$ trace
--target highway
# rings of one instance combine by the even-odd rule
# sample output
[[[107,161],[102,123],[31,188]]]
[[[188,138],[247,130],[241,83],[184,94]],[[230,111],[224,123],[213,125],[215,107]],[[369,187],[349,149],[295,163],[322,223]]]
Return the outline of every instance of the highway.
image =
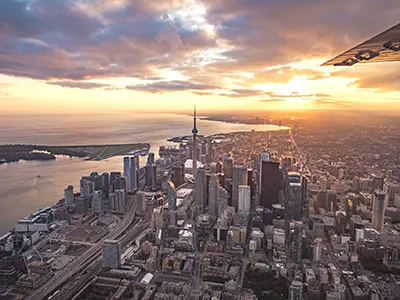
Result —
[[[94,261],[83,270],[74,275],[74,280],[70,281],[60,289],[60,293],[57,294],[56,297],[52,297],[52,300],[66,300],[70,299],[90,281],[94,275],[100,271],[102,267],[102,258],[100,253],[94,257],[99,257],[92,260]],[[121,245],[123,249],[132,241],[136,239],[142,232],[148,228],[151,220],[151,213],[148,213],[145,218],[137,222],[135,221],[123,236],[120,237]]]
[[[53,293],[55,289],[56,289],[67,280],[77,273],[80,269],[84,268],[87,264],[92,262],[94,257],[97,257],[100,253],[103,241],[107,239],[117,239],[128,227],[132,222],[134,218],[137,207],[137,201],[131,201],[128,208],[126,213],[123,219],[117,226],[113,231],[108,234],[87,251],[65,268],[49,281],[43,285],[38,289],[29,294],[25,299],[34,300],[39,300],[46,299],[47,296]]]

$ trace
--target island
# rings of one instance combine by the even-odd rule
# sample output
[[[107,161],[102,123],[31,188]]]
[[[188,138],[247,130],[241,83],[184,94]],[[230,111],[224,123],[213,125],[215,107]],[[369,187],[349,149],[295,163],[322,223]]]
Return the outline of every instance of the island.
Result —
[[[43,161],[56,159],[56,155],[65,155],[71,157],[81,157],[90,160],[101,160],[120,155],[146,155],[150,148],[150,143],[135,143],[133,144],[119,144],[97,145],[85,145],[63,146],[26,145],[24,144],[12,144],[0,145],[0,164],[4,163],[15,162],[21,160],[39,160]]]

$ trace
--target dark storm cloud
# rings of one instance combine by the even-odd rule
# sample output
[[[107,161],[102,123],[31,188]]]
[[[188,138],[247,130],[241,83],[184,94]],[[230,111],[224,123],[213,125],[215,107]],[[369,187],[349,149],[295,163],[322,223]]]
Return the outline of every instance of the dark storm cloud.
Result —
[[[88,82],[66,81],[47,81],[46,83],[50,85],[55,85],[68,88],[90,89],[94,89],[103,88],[110,90],[116,89],[113,85],[97,83]]]
[[[217,86],[201,84],[188,81],[172,80],[174,81],[163,81],[146,84],[143,84],[127,86],[126,89],[154,93],[171,92],[175,91],[196,90],[210,90],[217,89]]]

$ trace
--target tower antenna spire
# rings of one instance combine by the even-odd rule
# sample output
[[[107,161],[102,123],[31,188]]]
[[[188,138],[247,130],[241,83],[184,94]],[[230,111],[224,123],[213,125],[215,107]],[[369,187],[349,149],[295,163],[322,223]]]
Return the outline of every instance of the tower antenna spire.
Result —
[[[193,115],[194,121],[194,126],[192,130],[193,138],[193,144],[192,161],[192,174],[196,179],[197,169],[197,136],[198,132],[196,124],[196,105],[194,105],[194,111]]]

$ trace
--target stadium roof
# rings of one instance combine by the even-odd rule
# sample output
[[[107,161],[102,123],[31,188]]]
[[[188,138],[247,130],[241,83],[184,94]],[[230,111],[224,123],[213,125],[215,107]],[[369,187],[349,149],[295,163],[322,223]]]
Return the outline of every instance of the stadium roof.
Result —
[[[351,66],[358,63],[383,62],[387,62],[400,61],[400,23],[379,34],[347,51],[324,63],[322,66]]]

